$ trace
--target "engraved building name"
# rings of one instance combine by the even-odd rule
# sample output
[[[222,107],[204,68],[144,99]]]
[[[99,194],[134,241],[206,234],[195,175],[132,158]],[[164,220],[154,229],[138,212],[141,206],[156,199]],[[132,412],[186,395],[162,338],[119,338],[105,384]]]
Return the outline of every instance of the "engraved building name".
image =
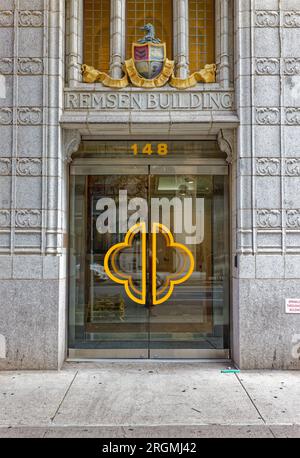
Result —
[[[233,110],[234,99],[233,98],[233,93],[217,91],[209,92],[187,92],[183,93],[173,92],[168,93],[166,92],[103,92],[68,92],[65,93],[65,109],[70,110],[137,110],[222,110]]]

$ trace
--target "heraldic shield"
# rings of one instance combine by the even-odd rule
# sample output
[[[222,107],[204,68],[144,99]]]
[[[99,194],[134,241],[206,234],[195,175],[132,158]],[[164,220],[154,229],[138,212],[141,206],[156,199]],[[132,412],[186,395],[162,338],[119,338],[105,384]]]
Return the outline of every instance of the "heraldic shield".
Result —
[[[166,59],[166,44],[164,43],[160,44],[150,43],[141,44],[133,43],[132,48],[133,59],[136,69],[140,76],[148,80],[152,80],[159,76],[164,68],[165,63]]]

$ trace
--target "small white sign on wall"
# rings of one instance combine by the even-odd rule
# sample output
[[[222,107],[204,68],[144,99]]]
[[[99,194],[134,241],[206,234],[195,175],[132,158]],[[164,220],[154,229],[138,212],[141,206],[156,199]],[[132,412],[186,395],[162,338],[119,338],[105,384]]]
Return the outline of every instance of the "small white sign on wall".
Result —
[[[300,299],[294,299],[288,298],[290,299],[286,299],[286,313],[289,314],[300,314]]]

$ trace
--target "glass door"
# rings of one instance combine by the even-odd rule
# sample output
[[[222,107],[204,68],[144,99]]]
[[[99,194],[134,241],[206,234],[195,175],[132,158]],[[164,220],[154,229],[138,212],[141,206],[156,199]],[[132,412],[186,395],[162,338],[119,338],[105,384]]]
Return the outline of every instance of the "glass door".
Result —
[[[192,166],[122,166],[122,173],[118,173],[115,166],[103,166],[88,175],[83,171],[71,176],[70,281],[70,357],[99,358],[215,358],[228,356],[229,316],[228,183],[226,167]]]
[[[228,180],[226,175],[202,174],[211,170],[200,167],[169,167],[165,169],[158,167],[151,167],[150,186],[151,201],[154,203],[151,218],[158,219],[169,229],[176,243],[185,246],[189,251],[193,260],[193,271],[185,281],[175,286],[169,298],[151,306],[149,316],[149,335],[150,357],[154,358],[167,357],[211,357],[221,355],[224,349],[229,348],[228,335],[229,318],[228,314],[229,290],[229,271],[228,198],[227,194]],[[162,233],[157,236],[156,261],[156,281],[158,291],[166,288],[171,275],[180,270],[181,257],[179,253],[169,247]],[[218,167],[214,170],[218,174]]]
[[[147,291],[142,290],[142,284],[149,283],[143,276],[146,271],[144,255],[146,247],[146,231],[135,230],[125,245],[125,240],[129,230],[136,224],[131,222],[139,219],[137,206],[138,202],[146,207],[148,202],[148,167],[122,167],[122,174],[116,174],[116,167],[106,166],[101,168],[101,175],[77,175],[72,177],[71,224],[71,245],[70,268],[71,285],[70,290],[70,356],[80,357],[147,358],[149,345],[149,308],[147,302]],[[119,251],[109,256],[109,251],[123,243],[124,244]],[[131,279],[127,290],[123,284],[127,277]],[[141,212],[147,213],[147,209],[140,208]],[[104,262],[108,260],[106,269]],[[113,267],[110,265],[113,258]]]

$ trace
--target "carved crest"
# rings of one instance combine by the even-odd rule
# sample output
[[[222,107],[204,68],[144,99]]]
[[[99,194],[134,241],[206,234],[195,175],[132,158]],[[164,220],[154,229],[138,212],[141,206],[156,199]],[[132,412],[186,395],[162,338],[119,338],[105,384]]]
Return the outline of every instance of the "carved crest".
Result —
[[[146,32],[145,36],[136,43],[132,43],[132,57],[124,62],[124,76],[118,80],[111,77],[111,76],[85,64],[82,66],[83,80],[87,83],[101,82],[104,86],[121,89],[127,87],[130,83],[134,86],[142,88],[160,88],[168,83],[173,87],[180,89],[186,89],[196,86],[198,82],[213,83],[216,81],[216,64],[211,64],[205,65],[204,69],[194,73],[186,78],[179,78],[174,75],[174,69],[175,63],[167,58],[166,53],[166,43],[161,43],[160,39],[155,37],[155,28],[150,22],[140,29]]]
[[[132,56],[136,69],[140,76],[149,80],[153,79],[159,76],[163,70],[166,59],[166,43],[159,44],[149,43],[143,44],[133,43],[132,48]]]

